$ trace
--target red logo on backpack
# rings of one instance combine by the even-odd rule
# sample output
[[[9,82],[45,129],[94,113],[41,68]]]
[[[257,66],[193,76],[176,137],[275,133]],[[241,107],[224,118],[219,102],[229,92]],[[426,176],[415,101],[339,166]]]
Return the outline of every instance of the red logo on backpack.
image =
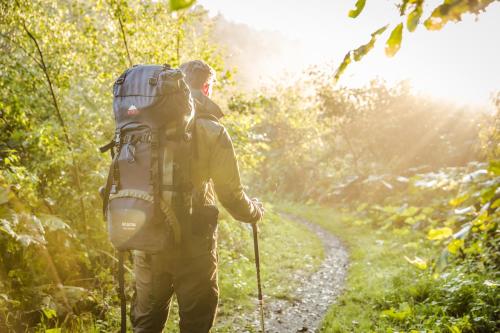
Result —
[[[134,116],[138,115],[140,111],[139,110],[136,106],[132,104],[129,108],[127,112],[128,115],[130,116]]]

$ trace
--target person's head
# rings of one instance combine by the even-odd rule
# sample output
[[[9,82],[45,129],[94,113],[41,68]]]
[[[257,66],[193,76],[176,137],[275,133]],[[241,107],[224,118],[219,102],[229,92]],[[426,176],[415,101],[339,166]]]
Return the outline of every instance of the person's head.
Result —
[[[213,84],[216,78],[216,74],[213,68],[204,62],[200,60],[195,60],[184,63],[179,67],[185,75],[185,80],[191,89],[198,89],[202,91],[206,96],[210,97],[212,90]]]

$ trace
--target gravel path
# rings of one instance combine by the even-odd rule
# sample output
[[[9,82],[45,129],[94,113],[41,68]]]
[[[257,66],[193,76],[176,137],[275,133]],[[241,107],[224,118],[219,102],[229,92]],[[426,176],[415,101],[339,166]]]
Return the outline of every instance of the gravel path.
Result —
[[[299,272],[290,279],[303,281],[289,300],[273,299],[265,299],[266,333],[277,333],[318,332],[321,322],[329,307],[335,300],[342,290],[348,264],[348,255],[346,250],[338,239],[321,227],[298,217],[286,214],[281,214],[287,218],[302,224],[315,233],[322,242],[325,249],[325,258],[316,272],[311,275]]]

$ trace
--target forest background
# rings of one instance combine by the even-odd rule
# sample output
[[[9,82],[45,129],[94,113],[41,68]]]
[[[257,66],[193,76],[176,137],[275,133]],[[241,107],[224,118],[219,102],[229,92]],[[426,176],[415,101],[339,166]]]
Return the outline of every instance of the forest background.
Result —
[[[101,202],[97,190],[104,182],[109,161],[97,149],[113,135],[111,88],[115,78],[133,63],[166,63],[175,66],[192,59],[203,59],[217,70],[218,78],[214,99],[227,111],[223,121],[233,137],[244,178],[252,193],[262,195],[275,204],[289,200],[285,207],[297,214],[311,214],[299,202],[334,210],[342,223],[388,234],[414,256],[397,256],[406,267],[397,274],[388,273],[388,289],[363,301],[370,313],[365,324],[342,314],[342,301],[325,321],[325,331],[369,330],[393,330],[428,329],[456,332],[492,332],[499,328],[498,295],[498,245],[500,93],[491,94],[493,112],[458,106],[415,94],[408,82],[389,85],[378,79],[359,89],[336,85],[332,68],[311,67],[298,78],[277,78],[275,83],[260,90],[243,90],[237,81],[237,67],[225,65],[232,54],[262,41],[261,33],[234,26],[220,16],[212,17],[200,6],[173,13],[165,1],[21,1],[3,2],[0,6],[0,284],[0,331],[56,330],[62,327],[77,331],[113,331],[118,324],[114,253],[109,243],[100,210]],[[243,234],[247,230],[226,217],[221,226],[222,253],[232,259],[235,268],[250,257]],[[247,277],[229,276],[222,283],[232,290],[226,316],[230,317],[240,299],[254,295],[253,288],[237,285]],[[417,281],[415,290],[404,289],[407,280]],[[289,249],[298,262],[301,251]],[[279,222],[271,207],[269,219]],[[281,231],[275,226],[268,233]],[[275,285],[284,283],[276,277]]]

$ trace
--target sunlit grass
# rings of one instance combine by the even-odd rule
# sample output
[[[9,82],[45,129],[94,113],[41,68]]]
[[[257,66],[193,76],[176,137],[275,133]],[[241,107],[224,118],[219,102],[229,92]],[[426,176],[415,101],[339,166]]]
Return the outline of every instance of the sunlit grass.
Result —
[[[415,255],[415,249],[406,247],[403,245],[415,239],[416,235],[396,235],[390,230],[376,230],[366,226],[356,225],[350,216],[337,210],[316,206],[282,203],[279,207],[291,213],[305,218],[314,223],[318,224],[340,238],[348,249],[350,262],[347,280],[344,293],[338,299],[324,319],[322,332],[334,333],[347,332],[362,332],[383,331],[384,327],[376,326],[380,315],[380,309],[375,309],[373,305],[383,303],[384,297],[396,284],[404,287],[406,283],[411,283],[415,269],[404,260],[404,256]],[[419,252],[428,251],[420,248]]]

